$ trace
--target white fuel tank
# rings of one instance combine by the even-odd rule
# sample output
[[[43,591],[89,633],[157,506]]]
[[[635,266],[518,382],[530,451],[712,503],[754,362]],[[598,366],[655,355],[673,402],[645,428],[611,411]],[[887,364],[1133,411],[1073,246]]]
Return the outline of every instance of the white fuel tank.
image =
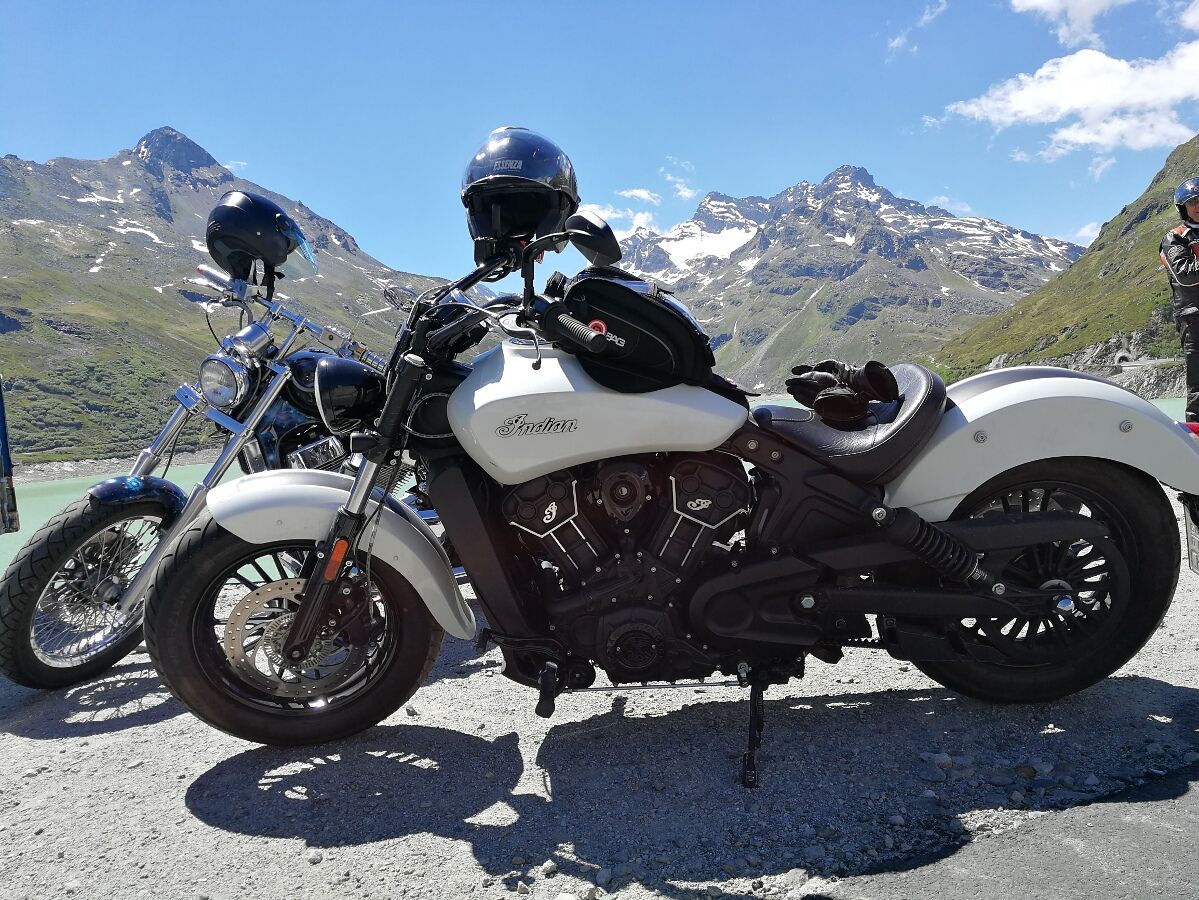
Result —
[[[448,402],[448,416],[452,431],[473,459],[494,479],[503,484],[517,484],[575,464],[640,453],[675,451],[707,451],[720,445],[746,421],[749,412],[742,406],[701,387],[682,385],[640,394],[622,393],[601,386],[589,377],[573,355],[543,344],[541,369],[533,370],[536,353],[531,345],[509,340],[473,361],[473,372],[454,391]]]

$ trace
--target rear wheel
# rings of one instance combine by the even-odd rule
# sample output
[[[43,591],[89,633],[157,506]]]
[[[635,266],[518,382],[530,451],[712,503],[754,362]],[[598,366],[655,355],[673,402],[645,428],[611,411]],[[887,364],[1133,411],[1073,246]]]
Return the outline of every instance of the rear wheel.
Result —
[[[289,541],[264,545],[250,544],[233,535],[206,514],[199,518],[161,562],[146,605],[146,642],[158,670],[174,695],[195,714],[213,726],[244,739],[274,745],[314,744],[339,739],[369,727],[386,718],[414,694],[435,660],[443,634],[410,584],[399,573],[373,560],[369,582],[363,581],[357,615],[321,632],[307,659],[296,665],[284,660],[282,644],[304,586],[304,563],[315,550],[313,542]]]
[[[944,621],[944,629],[961,642],[981,643],[1002,661],[913,661],[919,669],[946,687],[972,697],[995,702],[1037,702],[1054,700],[1095,684],[1128,662],[1152,636],[1171,603],[1180,565],[1180,544],[1173,510],[1158,483],[1142,473],[1102,460],[1080,458],[1039,461],[1001,474],[967,496],[953,513],[953,519],[977,518],[1008,513],[1071,511],[1107,524],[1108,539],[1051,543],[1028,547],[1009,559],[999,580],[1062,592],[1062,607],[1038,616]]]
[[[128,504],[108,504],[89,496],[73,503],[34,534],[11,562],[0,585],[0,672],[25,687],[58,688],[75,684],[106,670],[137,647],[141,640],[141,609],[125,614],[117,606],[122,594],[160,538],[167,510],[160,502],[148,499]]]

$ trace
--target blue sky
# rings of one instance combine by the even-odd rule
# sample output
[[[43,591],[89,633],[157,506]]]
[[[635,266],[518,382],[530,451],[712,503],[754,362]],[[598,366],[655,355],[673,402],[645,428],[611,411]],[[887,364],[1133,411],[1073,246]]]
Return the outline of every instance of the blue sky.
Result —
[[[879,184],[902,196],[1084,243],[1098,226],[1143,191],[1172,148],[1199,129],[1199,0],[895,0],[846,4],[806,2],[410,3],[80,2],[0,0],[0,151],[41,162],[56,156],[106,158],[158,125],[174,125],[245,177],[304,202],[356,235],[365,250],[392,267],[449,276],[468,269],[472,257],[457,190],[465,161],[493,126],[517,123],[549,135],[575,161],[584,200],[606,209],[619,230],[641,221],[662,230],[689,217],[705,192],[770,196],[801,180],[817,181],[842,163],[867,167]]]

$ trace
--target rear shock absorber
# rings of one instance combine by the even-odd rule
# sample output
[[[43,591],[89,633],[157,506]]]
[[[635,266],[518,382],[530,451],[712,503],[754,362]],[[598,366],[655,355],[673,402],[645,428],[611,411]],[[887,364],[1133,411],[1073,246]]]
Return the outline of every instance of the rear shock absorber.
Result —
[[[871,518],[882,530],[887,539],[909,551],[946,578],[977,588],[988,588],[996,594],[1002,594],[1005,588],[978,565],[975,554],[959,540],[921,517],[909,508],[892,509],[879,504],[871,510]]]

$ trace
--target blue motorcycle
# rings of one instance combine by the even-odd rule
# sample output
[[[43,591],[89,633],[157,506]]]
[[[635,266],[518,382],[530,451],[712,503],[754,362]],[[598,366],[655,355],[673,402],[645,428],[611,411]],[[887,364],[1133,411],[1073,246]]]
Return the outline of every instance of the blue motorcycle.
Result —
[[[206,266],[198,267],[203,279],[194,283],[215,293],[220,305],[239,309],[249,323],[220,342],[220,350],[202,360],[197,383],[181,385],[175,395],[178,405],[156,438],[143,450],[128,475],[100,482],[36,531],[15,556],[0,582],[0,672],[25,687],[58,688],[76,684],[110,667],[141,644],[143,599],[163,551],[205,505],[205,497],[236,461],[245,474],[281,468],[343,469],[351,458],[345,444],[322,422],[313,393],[318,360],[332,353],[383,370],[387,362],[346,333],[316,322],[259,293],[258,287]],[[215,463],[189,495],[164,477],[180,434],[198,416],[208,420],[229,436]],[[17,522],[3,412],[0,405],[3,475],[0,500],[4,531],[16,531]]]

